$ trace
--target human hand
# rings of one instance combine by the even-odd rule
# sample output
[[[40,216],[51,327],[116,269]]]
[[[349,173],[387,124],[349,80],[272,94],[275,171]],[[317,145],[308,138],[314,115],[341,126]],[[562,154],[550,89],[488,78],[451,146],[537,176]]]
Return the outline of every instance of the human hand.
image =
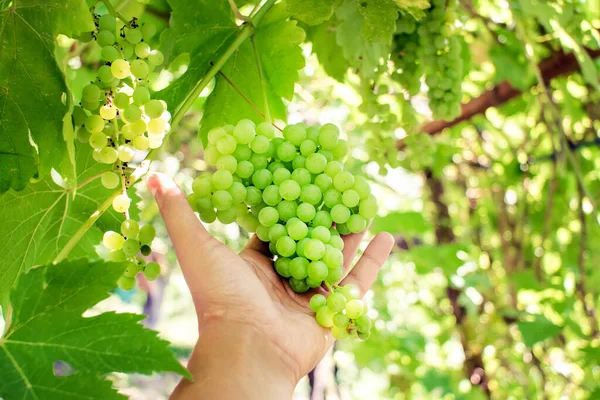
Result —
[[[173,398],[206,398],[233,399],[246,398],[275,399],[290,398],[296,383],[316,365],[333,343],[331,331],[318,325],[308,305],[313,293],[297,294],[274,272],[273,259],[267,245],[254,236],[243,250],[238,254],[214,238],[207,232],[190,207],[185,196],[172,180],[162,174],[153,174],[148,180],[149,190],[155,197],[192,296],[198,319],[200,338],[188,366],[195,379],[194,383],[183,380],[173,394]],[[344,275],[340,285],[355,284],[363,295],[370,288],[393,246],[393,236],[381,232],[371,242],[354,268],[349,268],[365,233],[344,236]]]

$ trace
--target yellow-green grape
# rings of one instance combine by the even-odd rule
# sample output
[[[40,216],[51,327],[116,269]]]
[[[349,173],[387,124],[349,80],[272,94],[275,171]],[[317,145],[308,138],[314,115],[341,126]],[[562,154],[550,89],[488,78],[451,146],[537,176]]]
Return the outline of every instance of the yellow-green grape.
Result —
[[[154,36],[156,32],[156,27],[152,24],[143,24],[140,29],[144,40],[147,40]]]
[[[107,171],[101,175],[101,182],[104,187],[108,189],[113,189],[117,187],[120,181],[119,176],[115,173],[111,171]]]
[[[349,337],[349,332],[348,332],[346,327],[341,327],[333,326],[332,329],[332,334],[335,339],[340,340],[345,339]]]
[[[139,271],[137,263],[131,262],[129,262],[123,274],[123,276],[130,277],[135,277]]]
[[[131,219],[126,219],[128,220],[123,221],[121,225],[121,232],[124,237],[131,238],[136,238],[138,235],[140,229],[139,225],[136,221]]]
[[[355,299],[353,300],[348,301],[345,308],[347,316],[351,319],[355,319],[363,315],[365,310],[365,308],[364,304],[361,300]]]
[[[135,154],[133,149],[130,147],[126,145],[120,145],[118,149],[118,159],[123,162],[128,162],[132,160]]]
[[[108,261],[115,262],[122,262],[127,260],[127,258],[123,252],[123,251],[119,249],[120,250],[114,250],[109,252],[107,257]]]
[[[85,122],[85,126],[88,131],[92,133],[96,133],[101,132],[104,128],[105,123],[104,121],[100,116],[96,115],[91,115],[89,116],[88,116]]]
[[[138,121],[139,121],[142,116],[142,112],[138,106],[133,104],[131,104],[126,107],[123,112],[123,117],[127,122],[132,123]]]
[[[133,45],[137,44],[137,43],[141,42],[142,38],[142,31],[141,33],[140,29],[137,29],[133,28],[135,29],[127,29],[125,32],[125,37],[127,41]]]
[[[82,99],[86,101],[92,102],[96,102],[100,100],[101,95],[101,91],[99,87],[97,85],[93,84],[88,84],[90,85],[85,86],[82,91]]]
[[[316,294],[311,297],[309,305],[311,309],[315,312],[317,312],[321,307],[326,306],[326,297],[321,294]]]
[[[102,47],[101,54],[102,59],[106,61],[111,63],[118,59],[119,55],[120,56],[119,52],[114,46],[110,45],[104,45],[106,46]],[[113,71],[113,75],[116,76],[114,73]],[[118,78],[121,79],[123,78]]]
[[[139,150],[147,150],[149,147],[149,140],[147,137],[143,136],[138,136],[134,138],[132,142],[135,148]]]
[[[321,306],[316,313],[316,319],[319,324],[320,325],[324,327],[329,328],[333,326],[333,314],[331,310],[326,306]]]
[[[152,119],[158,118],[162,115],[165,110],[164,104],[159,100],[154,99],[147,102],[144,107],[145,113]]]
[[[101,132],[97,132],[99,133],[94,133],[90,135],[89,139],[89,143],[92,148],[99,150],[103,148],[107,145],[108,141],[108,140],[105,134]]]
[[[130,67],[129,63],[125,60],[121,59],[117,59],[112,62],[111,67],[111,71],[114,77],[118,78],[119,79],[123,79],[129,76],[130,74]]]
[[[104,148],[100,150],[101,159],[103,163],[108,164],[112,164],[116,162],[118,158],[118,154],[117,150],[111,147],[104,147]]]
[[[139,120],[134,122],[130,124],[133,133],[137,135],[142,135],[145,131],[146,133],[147,126],[145,121],[141,119]]]
[[[115,95],[113,99],[113,105],[119,109],[124,109],[129,105],[130,101],[130,96],[124,92],[120,92],[116,94]]]
[[[106,120],[111,120],[115,118],[117,113],[117,108],[111,105],[106,105],[102,107],[101,107],[99,112],[101,117]]]
[[[150,262],[145,266],[144,271],[144,276],[150,281],[157,279],[161,272],[161,268],[159,264],[155,262]]]
[[[164,61],[164,57],[163,53],[158,50],[153,50],[148,56],[148,61],[150,65],[155,66],[161,65]]]
[[[150,94],[149,90],[145,87],[143,86],[139,86],[134,90],[133,95],[133,101],[135,105],[141,106],[145,104],[149,101],[150,101]]]
[[[150,120],[147,125],[147,129],[149,134],[159,134],[165,131],[166,127],[166,121],[163,119],[159,118],[155,118]]]
[[[124,290],[128,291],[133,289],[134,288],[136,283],[136,279],[132,277],[128,277],[124,275],[119,278],[118,282],[118,286],[123,290]]]
[[[121,131],[121,135],[122,135],[124,139],[132,141],[137,135],[133,132],[131,125],[128,124],[128,125],[123,126],[122,130]]]
[[[103,238],[103,245],[109,249],[114,250],[120,250],[122,247],[125,240],[124,239],[119,233],[112,231],[108,231],[104,233]]]
[[[116,212],[123,213],[128,210],[130,206],[131,200],[126,194],[120,194],[113,199],[112,205]]]
[[[122,246],[122,250],[128,258],[129,257],[133,257],[137,255],[140,249],[140,244],[138,240],[131,238],[130,238],[126,240],[125,241]]]
[[[131,72],[136,78],[141,79],[145,78],[148,74],[149,73],[149,69],[148,65],[145,61],[141,60],[133,60],[130,67]]]
[[[98,19],[98,26],[99,30],[105,31],[109,31],[114,32],[116,29],[116,18],[114,17],[110,14],[105,14]]]
[[[146,43],[142,42],[135,44],[135,52],[136,56],[143,59],[144,58],[148,57],[151,51],[150,46]]]

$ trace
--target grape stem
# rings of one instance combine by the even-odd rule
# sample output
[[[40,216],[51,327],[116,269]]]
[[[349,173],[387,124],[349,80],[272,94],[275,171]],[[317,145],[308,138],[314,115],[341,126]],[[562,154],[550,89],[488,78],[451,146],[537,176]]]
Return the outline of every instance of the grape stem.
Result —
[[[324,284],[327,288],[330,293],[333,293],[334,290],[332,285],[329,282],[325,281],[324,280]]]
[[[171,123],[171,129],[164,138],[163,142],[166,142],[176,127],[181,121],[186,113],[196,100],[205,87],[208,85],[229,59],[242,44],[247,39],[251,37],[254,31],[254,27],[265,15],[273,6],[276,0],[268,0],[256,13],[249,22],[244,23],[239,31],[237,38],[233,41],[217,61],[214,62],[209,70],[199,82],[197,82],[192,91],[186,97],[182,105],[174,113]],[[147,154],[146,159],[151,159],[156,153],[158,149],[153,149]]]
[[[124,16],[117,11],[115,9],[110,2],[110,0],[101,0],[101,1],[105,6],[110,14],[116,18],[118,18],[124,22],[127,23],[128,21]]]
[[[95,180],[101,177],[106,171],[99,173],[92,176],[81,182],[77,185],[77,190],[78,190]]]
[[[56,264],[66,259],[68,255],[78,242],[100,217],[112,204],[113,199],[118,195],[122,193],[120,189],[112,193],[84,223],[74,234],[56,257],[52,263]]]
[[[250,20],[251,19],[247,16],[244,16],[239,10],[237,6],[234,1],[235,0],[228,0],[230,6],[233,12],[237,19],[238,19],[245,22],[249,22]]]
[[[101,216],[111,205],[115,197],[123,193],[121,188],[111,194],[85,222],[79,228],[70,239],[53,261],[54,264],[58,263],[66,259],[69,253],[70,253],[77,243]],[[131,186],[147,172],[149,168],[149,161],[143,161],[131,174],[128,181],[126,183],[127,187]]]

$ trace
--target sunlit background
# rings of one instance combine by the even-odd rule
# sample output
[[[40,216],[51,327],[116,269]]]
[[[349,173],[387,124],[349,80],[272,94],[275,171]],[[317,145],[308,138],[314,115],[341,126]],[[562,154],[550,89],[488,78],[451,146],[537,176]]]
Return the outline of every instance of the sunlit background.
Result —
[[[431,118],[424,81],[419,94],[409,97],[395,80],[384,75],[375,86],[387,88],[384,93],[376,93],[374,103],[403,122],[389,127],[364,111],[364,87],[352,71],[343,84],[325,74],[307,42],[303,47],[307,62],[288,108],[290,123],[323,124],[329,122],[339,125],[352,146],[350,166],[370,178],[381,210],[364,242],[381,230],[395,234],[396,245],[367,298],[376,327],[368,342],[341,341],[296,389],[296,399],[487,399],[481,380],[496,399],[569,399],[598,398],[600,339],[595,313],[600,283],[600,253],[596,248],[600,235],[596,203],[600,196],[599,174],[600,94],[578,73],[558,77],[548,83],[561,119],[555,120],[541,100],[541,88],[529,86],[535,75],[516,36],[507,1],[474,1],[482,15],[465,13],[457,24],[470,51],[463,88],[465,103],[507,79],[514,84],[524,80],[522,95],[435,136],[408,132],[406,119],[421,123]],[[198,337],[195,314],[190,296],[155,203],[141,181],[137,188],[142,199],[142,220],[154,224],[157,233],[151,258],[161,264],[162,276],[152,283],[138,275],[138,287],[129,292],[118,290],[89,314],[110,310],[147,314],[146,324],[171,342],[173,350],[185,364]],[[168,174],[189,194],[194,176],[207,169],[197,131],[208,89],[204,91],[151,169]],[[149,376],[116,374],[113,381],[131,399],[166,399],[180,378],[172,373]],[[58,38],[75,94],[90,80],[95,48],[78,50],[69,38]],[[368,139],[381,130],[399,152],[397,165],[382,167],[368,155]],[[216,222],[206,227],[213,235],[234,249],[241,249],[249,238],[236,224],[224,225]],[[187,69],[185,54],[153,81],[154,89],[161,89]],[[144,17],[163,27],[168,23],[168,5],[162,1],[149,1]],[[120,11],[126,15],[144,13],[145,4],[125,0]],[[582,29],[600,30],[598,15],[591,12],[598,2],[586,3],[591,15]],[[407,115],[406,102],[411,102],[418,115]],[[585,45],[597,48],[597,35]],[[556,37],[535,37],[538,44]],[[567,138],[557,137],[559,124]],[[600,68],[597,60],[591,68]],[[99,246],[99,255],[107,251]]]

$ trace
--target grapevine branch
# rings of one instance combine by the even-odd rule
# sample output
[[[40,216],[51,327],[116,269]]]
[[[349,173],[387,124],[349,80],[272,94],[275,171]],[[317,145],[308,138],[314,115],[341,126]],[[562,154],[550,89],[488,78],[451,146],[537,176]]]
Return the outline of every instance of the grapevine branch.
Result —
[[[460,116],[451,121],[447,121],[439,120],[430,122],[422,126],[421,131],[428,134],[433,135],[441,133],[444,129],[452,127],[464,121],[469,120],[478,114],[482,114],[489,108],[499,106],[520,95],[524,92],[515,88],[507,80],[486,91],[478,97],[462,105],[462,112]],[[566,54],[561,50],[537,64],[539,69],[544,83],[548,83],[554,78],[576,72],[580,69],[578,62],[573,54]],[[588,55],[592,58],[600,57],[600,50],[594,50],[586,49]],[[397,147],[401,148],[402,145],[400,140]]]
[[[465,374],[472,384],[480,387],[489,399],[492,395],[489,385],[489,376],[487,375],[481,354],[475,353],[470,349],[467,332],[466,310],[458,301],[461,290],[448,285],[447,290],[447,296],[451,303],[458,330],[460,334],[461,342],[465,356],[464,369]],[[431,170],[425,170],[426,183],[429,188],[431,199],[435,207],[436,212],[435,219],[435,229],[436,241],[438,245],[455,242],[455,236],[451,226],[450,216],[448,207],[443,199],[444,191],[444,184],[435,176]]]

